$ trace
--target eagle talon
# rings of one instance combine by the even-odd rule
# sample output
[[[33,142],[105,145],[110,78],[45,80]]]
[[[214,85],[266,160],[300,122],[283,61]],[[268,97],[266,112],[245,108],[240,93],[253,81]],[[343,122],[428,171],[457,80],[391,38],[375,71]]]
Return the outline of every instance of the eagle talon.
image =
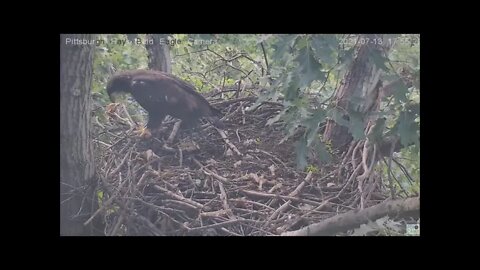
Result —
[[[106,106],[106,110],[105,110],[108,115],[110,115],[114,114],[117,108],[120,104],[121,103],[111,103]]]
[[[144,127],[139,127],[135,132],[134,130],[134,134],[139,135],[137,136],[141,139],[148,139],[152,137],[152,133],[151,132],[148,128]]]

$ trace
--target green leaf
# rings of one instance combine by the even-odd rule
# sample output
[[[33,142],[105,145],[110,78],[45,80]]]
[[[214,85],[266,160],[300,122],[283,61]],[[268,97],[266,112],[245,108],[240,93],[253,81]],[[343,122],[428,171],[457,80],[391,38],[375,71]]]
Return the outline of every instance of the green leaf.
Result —
[[[326,64],[329,65],[333,65],[335,62],[334,50],[338,44],[337,45],[338,42],[334,36],[332,35],[314,35],[312,39],[312,46],[315,52],[315,55],[319,58],[321,62]]]
[[[286,128],[287,134],[282,138],[278,144],[281,144],[288,140],[292,135],[296,132],[298,125],[297,123],[287,122]]]
[[[323,35],[324,40],[325,44],[329,46],[330,48],[335,49],[337,48],[339,44],[339,40],[337,39],[336,35],[332,34],[325,34],[327,35]]]
[[[318,134],[319,126],[317,125],[318,126],[308,129],[306,137],[307,137],[307,146],[309,146],[314,142],[317,137],[318,139]]]
[[[317,124],[324,122],[324,120],[326,116],[326,111],[320,107],[313,112],[312,116],[305,120],[305,126],[308,128],[313,128],[317,126],[319,125]]]
[[[297,169],[302,170],[307,166],[307,150],[308,152],[307,143],[305,137],[302,136],[300,140],[296,142],[296,161]]]
[[[354,48],[351,48],[343,52],[342,55],[340,58],[340,62],[344,64],[346,64],[350,63],[353,59],[354,54],[355,50]]]
[[[273,60],[284,60],[290,52],[290,48],[292,47],[295,40],[297,39],[298,35],[283,35],[281,36],[280,36],[278,41],[272,46],[274,49]]]
[[[268,120],[266,124],[268,126],[269,126],[274,123],[280,120],[285,114],[288,108],[283,109],[280,113],[279,113],[275,116],[269,119]]]
[[[408,89],[404,83],[401,80],[394,84],[394,93],[393,93],[396,100],[403,102],[407,102],[408,101],[407,97]]]
[[[286,102],[287,101],[291,101],[297,99],[299,95],[300,81],[299,75],[297,73],[291,72],[290,72],[287,77],[286,81],[288,86],[284,88],[284,93]]]
[[[334,121],[338,124],[342,126],[348,127],[349,126],[349,122],[343,118],[346,114],[344,111],[337,108],[333,108],[335,109],[330,110],[328,114],[332,119]]]
[[[101,205],[104,198],[104,194],[103,191],[98,191],[97,194],[97,200],[99,205]]]
[[[271,90],[261,94],[259,96],[253,105],[246,109],[246,111],[251,111],[255,109],[259,106],[265,101],[270,100],[274,102],[276,102],[278,99],[280,93],[277,91]]]
[[[325,72],[322,72],[322,66],[315,58],[313,52],[311,48],[307,46],[299,51],[299,55],[295,59],[299,64],[298,68],[301,74],[300,83],[300,87],[302,88],[310,86],[311,82],[315,80],[321,80],[325,79]]]
[[[369,52],[369,54],[371,58],[377,67],[384,70],[388,72],[389,70],[387,66],[384,64],[387,62],[387,58],[386,58],[383,56],[381,51],[377,49],[370,49]]]
[[[328,163],[332,160],[332,156],[328,151],[325,144],[319,140],[318,139],[315,143],[315,150],[318,155],[319,159],[324,163]]]
[[[419,143],[419,137],[418,132],[419,128],[418,123],[414,122],[416,115],[410,112],[401,112],[396,126],[397,131],[400,136],[400,140],[401,144],[405,147],[412,143],[416,143],[415,144]]]
[[[384,118],[378,118],[376,121],[375,125],[372,130],[370,134],[368,136],[369,139],[374,142],[380,142],[383,135],[383,132],[385,127],[385,123],[386,119]]]
[[[307,146],[310,146],[317,138],[318,140],[318,131],[320,128],[319,124],[325,121],[326,114],[325,110],[319,108],[308,118],[304,121],[304,124],[307,128]]]
[[[359,140],[364,138],[365,137],[364,130],[364,123],[363,116],[360,112],[356,112],[352,111],[353,112],[349,112],[349,119],[350,117],[349,126],[349,130],[355,140]]]

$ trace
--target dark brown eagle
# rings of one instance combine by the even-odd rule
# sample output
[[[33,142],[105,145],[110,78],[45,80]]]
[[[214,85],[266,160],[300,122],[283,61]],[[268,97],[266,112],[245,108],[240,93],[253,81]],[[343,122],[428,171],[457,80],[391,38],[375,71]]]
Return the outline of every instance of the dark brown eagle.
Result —
[[[181,119],[183,127],[194,127],[202,116],[217,127],[222,128],[224,124],[219,120],[222,116],[221,112],[217,109],[211,106],[207,100],[195,90],[194,86],[170,74],[158,71],[148,70],[132,70],[118,73],[112,76],[107,85],[107,92],[112,102],[115,102],[114,93],[123,92],[130,93],[134,98],[148,113],[147,131],[157,129],[161,124],[166,115]]]

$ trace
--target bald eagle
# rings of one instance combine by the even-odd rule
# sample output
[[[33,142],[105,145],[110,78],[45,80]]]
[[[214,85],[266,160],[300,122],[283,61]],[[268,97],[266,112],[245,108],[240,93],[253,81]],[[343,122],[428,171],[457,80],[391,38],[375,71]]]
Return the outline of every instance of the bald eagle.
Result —
[[[112,76],[107,85],[107,92],[112,102],[115,102],[114,94],[121,92],[130,93],[133,97],[148,113],[147,131],[157,129],[161,124],[166,115],[181,119],[183,127],[194,127],[200,118],[204,117],[216,127],[223,128],[223,123],[219,120],[222,116],[221,112],[217,109],[211,106],[207,100],[195,90],[194,86],[170,74],[158,71],[148,70],[132,70],[120,72]]]

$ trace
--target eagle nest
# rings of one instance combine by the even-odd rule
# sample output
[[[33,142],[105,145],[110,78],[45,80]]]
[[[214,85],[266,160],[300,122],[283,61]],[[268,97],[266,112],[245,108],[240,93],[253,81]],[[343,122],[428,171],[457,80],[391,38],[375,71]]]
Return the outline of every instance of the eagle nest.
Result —
[[[122,104],[106,111],[107,119],[103,124],[96,117],[94,142],[99,183],[97,189],[100,208],[94,215],[103,221],[105,235],[212,235],[255,236],[276,235],[295,230],[357,208],[361,196],[354,181],[343,183],[337,182],[340,166],[322,165],[312,157],[309,162],[315,165],[305,172],[296,169],[294,146],[295,136],[279,145],[285,135],[281,122],[266,127],[267,120],[277,114],[282,108],[281,103],[265,102],[253,110],[247,110],[257,99],[252,96],[217,102],[210,99],[212,105],[222,110],[225,128],[220,130],[207,123],[190,132],[180,130],[173,136],[175,120],[167,118],[162,125],[163,129],[155,136],[147,140],[140,139],[135,133],[138,127]],[[385,200],[378,187],[369,189],[365,205],[370,206]]]

